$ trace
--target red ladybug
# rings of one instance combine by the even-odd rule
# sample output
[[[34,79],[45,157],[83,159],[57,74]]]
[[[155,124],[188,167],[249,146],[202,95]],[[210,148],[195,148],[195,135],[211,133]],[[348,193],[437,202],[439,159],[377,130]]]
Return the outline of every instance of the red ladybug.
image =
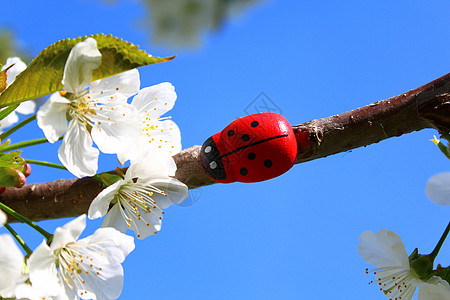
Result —
[[[202,165],[206,173],[212,180],[223,183],[240,182],[257,182],[270,179],[278,176],[289,170],[293,165],[297,156],[297,142],[291,126],[283,116],[275,113],[258,113],[237,119],[222,130],[209,138],[203,144],[200,155]]]

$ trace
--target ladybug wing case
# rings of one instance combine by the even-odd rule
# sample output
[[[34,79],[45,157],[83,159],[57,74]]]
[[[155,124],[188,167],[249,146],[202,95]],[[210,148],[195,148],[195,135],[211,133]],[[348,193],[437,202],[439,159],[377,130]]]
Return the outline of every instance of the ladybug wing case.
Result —
[[[295,161],[297,154],[297,145],[295,136],[291,126],[283,116],[273,113],[259,113],[240,118],[234,121],[222,130],[205,141],[200,154],[203,167],[210,178],[218,182],[227,183],[238,181],[243,182],[258,182],[279,176],[291,168]]]

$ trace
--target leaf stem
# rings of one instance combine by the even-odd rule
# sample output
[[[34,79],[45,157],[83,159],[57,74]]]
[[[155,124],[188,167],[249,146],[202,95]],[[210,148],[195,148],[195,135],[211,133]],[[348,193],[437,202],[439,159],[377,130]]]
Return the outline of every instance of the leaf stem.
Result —
[[[49,141],[45,138],[40,138],[42,139],[37,139],[26,141],[21,142],[10,145],[2,149],[3,152],[6,152],[18,149],[27,147],[44,143],[46,143]],[[63,137],[61,137],[57,140],[59,140],[63,139]]]
[[[440,249],[446,238],[450,230],[450,221],[446,228],[438,243],[434,249],[429,255],[433,260],[434,260],[440,250]]]
[[[26,161],[26,163],[38,165],[50,167],[66,170],[67,170],[66,167],[60,164],[50,163],[52,162],[41,161],[37,160],[25,159]]]
[[[32,254],[32,250],[28,247],[24,241],[12,228],[7,222],[6,224],[4,224],[5,227],[15,239],[25,251],[27,253],[27,257],[28,257]]]
[[[51,239],[53,235],[49,233],[33,222],[27,218],[18,213],[6,205],[1,202],[0,203],[0,208],[17,219],[28,225],[37,231],[45,237],[47,241]]]
[[[16,131],[27,124],[35,120],[37,114],[34,114],[11,128],[5,132],[0,135],[0,140],[3,140]]]

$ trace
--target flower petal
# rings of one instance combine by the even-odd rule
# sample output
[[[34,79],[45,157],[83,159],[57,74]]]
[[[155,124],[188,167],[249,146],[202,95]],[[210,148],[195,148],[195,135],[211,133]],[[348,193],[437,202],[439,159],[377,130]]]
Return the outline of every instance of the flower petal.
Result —
[[[1,210],[0,211],[0,226],[4,225],[6,223],[7,219],[7,217],[5,213]]]
[[[18,122],[19,118],[16,112],[14,111],[4,118],[5,119],[0,120],[0,132],[3,132],[3,130]],[[0,109],[0,111],[2,110],[4,109]]]
[[[430,178],[427,184],[426,189],[426,193],[429,199],[433,202],[440,205],[450,205],[450,173],[440,173]]]
[[[362,233],[359,239],[360,243],[358,246],[358,252],[365,261],[373,265],[381,268],[388,267],[400,266],[406,270],[410,269],[408,257],[404,246],[399,236],[395,232],[383,229],[378,232],[377,236],[372,231],[366,231]]]
[[[125,259],[126,256],[134,250],[135,246],[133,237],[124,234],[120,232],[113,228],[107,227],[109,228],[100,228],[96,230],[94,234],[78,241],[76,245],[89,245],[89,250],[94,252],[98,252],[98,254],[104,253],[105,257],[108,259],[109,263],[122,263]]]
[[[121,213],[121,208],[119,204],[115,204],[107,213],[101,226],[102,228],[109,227],[115,228],[117,230],[122,233],[126,233],[128,227]]]
[[[128,151],[130,148],[135,147],[136,139],[138,132],[137,113],[134,107],[127,104],[123,104],[115,107],[115,109],[109,111],[107,115],[102,116],[106,119],[96,123],[91,130],[91,134],[92,138],[102,153],[119,153]],[[101,116],[98,114],[97,118]]]
[[[148,181],[147,184],[156,187],[164,192],[164,195],[156,193],[153,194],[152,198],[161,209],[165,209],[173,204],[179,204],[188,197],[188,187],[180,181],[174,178],[169,178],[165,179],[153,179]]]
[[[17,284],[17,280],[21,277],[23,264],[24,264],[24,258],[20,250],[12,238],[8,235],[0,235],[0,296],[6,298],[14,297],[14,290]]]
[[[435,275],[426,282],[420,282],[419,286],[419,290],[418,299],[435,300],[450,300],[450,286],[448,282]]]
[[[109,186],[100,192],[91,203],[88,211],[88,215],[89,219],[96,219],[104,216],[107,212],[111,202],[115,197],[117,192],[121,186],[126,181],[120,180]]]
[[[130,152],[124,155],[133,162],[134,161],[140,160],[144,157],[151,155],[152,152],[159,151],[163,152],[167,155],[172,156],[181,151],[181,134],[177,125],[172,120],[164,120],[166,121],[147,122],[143,128],[135,147],[132,148]]]
[[[58,151],[58,156],[63,165],[74,175],[80,178],[84,176],[91,176],[95,175],[98,168],[98,159],[99,153],[98,149],[92,147],[93,143],[90,135],[85,126],[80,122],[73,118],[70,123],[66,134]]]
[[[19,106],[17,107],[16,112],[21,114],[25,114],[26,115],[34,113],[36,109],[36,103],[32,100],[28,100],[30,101],[21,102]]]
[[[159,207],[153,208],[148,212],[141,207],[140,206],[136,207],[137,212],[135,210],[127,212],[130,218],[129,222],[131,226],[130,229],[134,231],[138,239],[143,239],[151,235],[155,234],[161,229],[162,217],[162,211]]]
[[[116,100],[118,99],[125,100],[139,92],[140,82],[139,73],[137,69],[133,69],[128,71],[99,80],[95,81],[90,84],[89,90],[89,94],[100,102],[105,102],[109,100],[113,96]]]
[[[70,101],[62,96],[58,93],[53,93],[50,97],[45,104],[41,106],[37,113],[37,123],[39,127],[43,130],[44,134],[49,142],[52,143],[56,142],[67,130],[67,125],[66,112],[69,107]]]
[[[119,297],[121,293],[123,285],[123,270],[121,264],[125,258],[135,247],[133,238],[123,234],[112,228],[100,228],[92,235],[77,242],[77,248],[84,257],[88,257],[89,260],[79,260],[80,269],[91,270],[84,272],[80,275],[83,279],[82,286],[88,293],[91,298],[94,293],[98,299],[115,299]],[[81,298],[87,298],[86,293]],[[83,292],[79,289],[78,293]]]
[[[30,282],[35,289],[38,294],[42,294],[45,293],[45,296],[61,296],[65,294],[63,287],[61,286],[57,275],[56,264],[56,258],[51,249],[44,240],[33,252],[27,262],[29,269]]]
[[[64,90],[70,93],[76,94],[80,94],[92,80],[92,71],[101,65],[101,54],[97,47],[97,41],[90,37],[85,40],[76,44],[70,52],[65,65],[62,83],[64,86]]]
[[[8,86],[13,83],[17,75],[19,74],[27,68],[26,64],[18,57],[11,57],[6,60],[6,61],[5,65],[0,69],[3,70],[9,67],[14,64],[15,65],[8,69],[6,73],[7,77],[6,81],[7,85]]]
[[[175,103],[177,96],[175,92],[174,86],[169,82],[165,82],[149,87],[145,88],[139,91],[138,95],[134,98],[131,104],[137,108],[140,113],[146,114],[146,116],[152,118],[156,118],[162,115],[171,109],[172,109]]]
[[[55,231],[52,242],[50,246],[51,250],[59,249],[65,247],[69,243],[75,242],[84,230],[86,226],[86,215],[84,214],[71,221],[66,224],[62,227],[58,227]]]
[[[131,164],[125,175],[125,180],[129,180],[133,178],[138,178],[138,181],[144,183],[152,179],[157,179],[166,178],[175,174],[176,169],[176,165],[172,157],[158,152],[151,152],[145,157],[143,157],[138,161]]]

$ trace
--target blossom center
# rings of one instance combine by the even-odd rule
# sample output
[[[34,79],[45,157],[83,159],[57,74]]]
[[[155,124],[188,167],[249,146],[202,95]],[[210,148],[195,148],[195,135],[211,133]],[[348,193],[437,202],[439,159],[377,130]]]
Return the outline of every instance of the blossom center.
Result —
[[[415,273],[410,270],[403,267],[383,267],[385,268],[370,269],[366,269],[366,274],[373,272],[376,276],[376,281],[370,281],[369,284],[377,284],[382,292],[391,300],[411,299],[414,294],[416,287],[412,281],[416,279]]]
[[[57,254],[59,265],[59,271],[62,275],[65,284],[72,290],[75,288],[78,290],[85,290],[84,285],[86,283],[85,278],[86,276],[95,275],[100,275],[102,268],[96,266],[93,258],[86,254],[85,254],[83,250],[74,243],[69,243],[65,247],[58,250],[56,254]]]

